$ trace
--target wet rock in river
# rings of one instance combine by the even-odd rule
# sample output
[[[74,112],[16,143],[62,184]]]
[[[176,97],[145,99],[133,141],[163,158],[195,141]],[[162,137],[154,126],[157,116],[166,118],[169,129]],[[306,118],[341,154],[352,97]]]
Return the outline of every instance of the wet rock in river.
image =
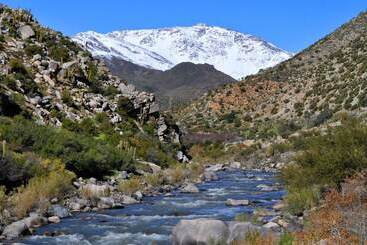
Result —
[[[199,190],[194,184],[190,183],[188,184],[180,190],[182,191],[180,192],[187,193],[198,193],[199,191]]]
[[[246,206],[250,204],[249,200],[239,200],[231,199],[227,199],[226,204],[228,206]]]
[[[61,218],[64,218],[70,216],[70,213],[68,209],[67,208],[57,204],[55,205],[50,206],[47,212],[49,216],[57,216]]]
[[[229,233],[228,228],[224,222],[219,220],[205,219],[198,219],[194,220],[181,220],[174,228],[172,232],[172,243],[175,245],[203,244],[215,244],[219,242],[226,241],[228,237]]]

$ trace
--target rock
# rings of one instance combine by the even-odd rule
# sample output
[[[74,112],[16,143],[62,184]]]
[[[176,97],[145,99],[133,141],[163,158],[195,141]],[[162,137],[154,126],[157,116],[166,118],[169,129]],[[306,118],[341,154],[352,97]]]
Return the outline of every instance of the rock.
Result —
[[[289,226],[289,223],[283,219],[279,219],[277,222],[281,227],[286,228]]]
[[[187,162],[189,162],[189,160],[185,154],[183,153],[185,152],[179,151],[178,151],[176,155],[177,160],[184,163]]]
[[[57,216],[52,216],[48,218],[48,221],[51,223],[59,223],[60,222],[60,218]]]
[[[35,54],[32,59],[32,61],[38,61],[42,59],[41,55],[39,54]]]
[[[58,70],[59,66],[59,63],[55,61],[50,61],[48,67],[48,71],[49,69],[50,73],[54,73]]]
[[[263,226],[264,228],[271,229],[275,229],[279,228],[279,225],[277,223],[273,222],[269,222],[264,225]]]
[[[150,173],[156,174],[160,172],[162,169],[161,167],[151,162],[150,162],[139,160],[138,162],[144,165],[147,165],[150,169],[151,170]]]
[[[203,181],[212,181],[217,180],[219,179],[215,172],[211,171],[204,171],[203,175],[202,177]]]
[[[155,102],[151,104],[149,110],[149,114],[153,114],[154,113],[159,112],[159,104]]]
[[[138,191],[134,193],[133,196],[134,198],[140,201],[141,199],[142,201],[143,195],[141,191]]]
[[[24,25],[19,28],[18,27],[18,32],[22,39],[24,40],[34,36],[35,34],[35,33],[31,26],[27,25]]]
[[[227,240],[229,235],[229,231],[226,225],[223,221],[210,219],[196,219],[194,220],[182,220],[173,228],[172,235],[172,241],[173,245],[180,245],[203,244],[219,244]]]
[[[198,193],[199,191],[199,190],[194,184],[190,183],[188,184],[180,190],[182,191],[180,192],[187,193]]]
[[[256,187],[261,189],[259,190],[261,191],[269,192],[277,190],[275,187],[273,187],[263,184],[261,184]]]
[[[114,205],[114,199],[110,197],[101,197],[99,201],[97,206],[99,206],[97,207],[101,209],[105,209],[112,208]]]
[[[231,199],[227,199],[226,204],[228,206],[245,206],[249,205],[250,201],[249,203],[249,200],[239,200]]]
[[[89,178],[88,182],[92,184],[96,184],[97,181],[96,178],[92,178],[94,177],[90,178]]]
[[[261,227],[254,225],[249,222],[229,222],[228,225],[229,232],[229,236],[227,242],[227,244],[232,244],[236,241],[244,240],[246,237],[247,233],[255,231],[261,233],[259,234],[264,234],[268,232],[269,231]]]
[[[139,201],[130,196],[126,195],[123,195],[122,202],[122,204],[127,204],[127,205],[131,204],[135,204],[139,203]]]
[[[214,164],[216,165],[212,165],[206,168],[206,171],[210,171],[214,172],[218,171],[223,170],[223,166],[225,165],[221,164]]]
[[[229,167],[233,169],[240,169],[241,167],[241,163],[239,162],[234,162],[230,163]]]
[[[23,219],[23,221],[27,226],[28,228],[32,228],[41,226],[42,225],[47,224],[47,219],[39,214],[37,213],[30,213],[29,217]]]
[[[63,218],[67,217],[71,215],[69,211],[66,207],[57,204],[49,207],[47,212],[49,216],[57,216],[61,218]]]
[[[13,239],[19,237],[20,235],[29,234],[30,232],[27,225],[25,224],[23,220],[21,220],[12,223],[4,228],[2,235],[6,237],[6,239]]]
[[[72,61],[68,62],[62,64],[62,69],[66,70],[70,68],[78,62],[75,61]]]

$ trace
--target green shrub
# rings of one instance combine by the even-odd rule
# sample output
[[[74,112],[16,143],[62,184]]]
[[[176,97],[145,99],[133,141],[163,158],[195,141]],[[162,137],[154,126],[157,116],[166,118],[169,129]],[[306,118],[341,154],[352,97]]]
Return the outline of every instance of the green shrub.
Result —
[[[9,62],[10,67],[11,71],[11,72],[18,73],[19,73],[23,75],[27,76],[29,75],[28,71],[24,65],[21,60],[17,59],[11,59]]]
[[[287,208],[290,213],[295,214],[299,214],[303,212],[304,210],[308,210],[317,205],[319,200],[321,196],[320,191],[317,187],[312,187],[314,188],[306,188],[288,189],[288,193],[285,199],[287,203]]]
[[[367,126],[355,119],[348,120],[341,126],[329,130],[328,134],[320,136],[315,136],[305,140],[303,152],[297,155],[296,160],[297,165],[284,169],[283,176],[286,184],[297,188],[316,184],[319,185],[338,186],[345,178],[358,171],[367,167],[367,141],[365,140],[367,136]]]
[[[301,151],[295,158],[296,163],[287,167],[282,170],[281,175],[289,192],[287,197],[290,208],[293,212],[298,212],[314,205],[319,197],[320,190],[326,187],[334,187],[339,188],[342,181],[346,178],[363,169],[367,168],[367,125],[356,119],[347,119],[340,127],[330,128],[326,135],[317,135],[304,139],[302,143],[293,144]]]
[[[40,54],[42,57],[44,54],[43,48],[37,45],[33,44],[30,45],[27,45],[24,50],[27,56],[32,57],[37,54]]]
[[[46,126],[41,126],[24,119],[16,119],[18,120],[8,122],[1,119],[0,127],[0,131],[3,138],[10,142],[20,151],[33,151],[45,157],[54,157],[62,159],[68,169],[73,171],[80,176],[89,176],[102,177],[114,169],[122,169],[130,170],[134,161],[126,152],[117,148],[112,144],[87,135],[71,132],[65,129],[59,129]]]
[[[57,44],[55,44],[50,47],[49,48],[49,55],[52,59],[63,63],[64,62],[68,62],[70,59],[69,50],[65,47],[61,45]]]

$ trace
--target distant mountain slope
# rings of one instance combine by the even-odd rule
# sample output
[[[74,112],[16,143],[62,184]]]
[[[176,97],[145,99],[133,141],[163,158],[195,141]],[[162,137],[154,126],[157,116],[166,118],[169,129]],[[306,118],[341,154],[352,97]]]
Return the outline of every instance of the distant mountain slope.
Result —
[[[204,64],[195,64],[188,62],[181,63],[166,71],[155,70],[136,65],[130,62],[115,58],[110,59],[112,60],[105,60],[106,64],[110,67],[112,73],[125,80],[129,81],[140,89],[155,93],[160,104],[165,108],[176,105],[189,102],[191,100],[200,97],[206,92],[218,86],[237,81],[235,79],[215,69],[212,65]]]
[[[218,70],[231,76],[237,79],[257,72],[261,69],[272,66],[291,57],[291,54],[278,48],[271,44],[254,36],[230,30],[224,28],[200,24],[190,27],[178,27],[158,29],[136,30],[117,31],[105,34],[96,33],[91,31],[77,34],[74,38],[74,40],[88,49],[93,55],[109,59],[116,58],[131,62],[146,68],[161,70],[167,70],[182,62],[191,62],[197,64],[211,64]]]
[[[364,110],[367,106],[367,13],[364,12],[329,35],[290,59],[255,75],[249,76],[241,82],[225,86],[202,98],[178,113],[179,116],[184,123],[193,129],[200,130],[234,130],[242,133],[253,127],[259,129],[259,125],[277,121],[298,121],[302,126],[306,123],[317,124],[329,117],[334,113],[341,110]]]

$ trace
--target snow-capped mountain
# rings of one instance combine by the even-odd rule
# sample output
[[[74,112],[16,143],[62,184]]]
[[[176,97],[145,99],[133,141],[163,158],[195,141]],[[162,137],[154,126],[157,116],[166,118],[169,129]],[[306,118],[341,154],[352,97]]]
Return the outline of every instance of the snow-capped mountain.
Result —
[[[190,27],[178,27],[158,29],[132,30],[116,31],[105,34],[90,31],[78,34],[72,39],[84,46],[95,56],[100,56],[104,58],[110,59],[114,57],[122,59],[147,68],[162,70],[167,70],[182,62],[191,62],[197,64],[211,64],[218,70],[227,74],[235,78],[240,78],[257,72],[261,69],[272,66],[291,57],[293,55],[257,37],[250,35],[219,27],[200,24]]]

